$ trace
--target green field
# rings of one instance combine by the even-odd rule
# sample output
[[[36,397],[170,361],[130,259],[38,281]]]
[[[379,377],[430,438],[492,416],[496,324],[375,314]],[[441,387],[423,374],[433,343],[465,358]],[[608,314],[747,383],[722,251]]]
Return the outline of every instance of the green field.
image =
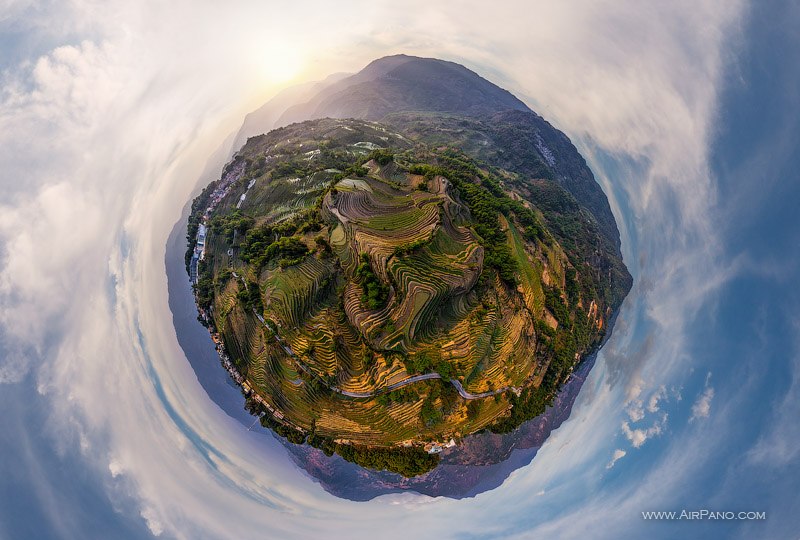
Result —
[[[502,182],[510,173],[485,166],[452,149],[429,149],[374,124],[348,120],[323,120],[294,125],[265,136],[251,138],[236,158],[244,170],[212,213],[198,296],[214,316],[212,328],[220,333],[226,349],[252,389],[250,407],[266,411],[265,423],[293,441],[305,441],[368,463],[366,448],[387,450],[380,458],[404,460],[407,473],[431,461],[404,448],[420,449],[425,443],[461,438],[482,429],[505,429],[528,418],[554,393],[577,359],[600,343],[605,325],[607,285],[599,272],[577,271],[577,254],[564,248],[546,224],[553,217],[518,202],[524,197]],[[449,380],[461,380],[462,394]]]

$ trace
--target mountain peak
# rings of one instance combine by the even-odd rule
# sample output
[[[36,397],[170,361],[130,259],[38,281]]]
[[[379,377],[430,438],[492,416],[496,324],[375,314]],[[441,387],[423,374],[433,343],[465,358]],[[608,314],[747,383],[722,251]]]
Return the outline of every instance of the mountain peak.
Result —
[[[420,126],[425,128],[417,133],[420,139],[432,143],[440,137],[442,132],[461,131],[464,144],[470,143],[467,131],[474,136],[469,147],[487,163],[517,172],[530,178],[550,178],[570,192],[598,221],[605,237],[619,250],[619,233],[607,199],[584,161],[567,137],[544,120],[508,91],[496,85],[464,66],[451,61],[400,54],[375,59],[357,73],[298,89],[293,105],[277,98],[259,111],[258,117],[250,118],[237,139],[241,143],[248,136],[294,123],[323,118],[368,120],[396,125],[415,122],[415,117],[424,117],[416,127],[407,124],[404,128],[413,131]],[[436,123],[424,119],[433,115],[439,116]]]
[[[359,72],[327,87],[308,102],[292,106],[281,118],[279,123],[284,125],[293,122],[323,117],[342,118],[357,118],[377,121],[392,113],[414,111],[438,112],[475,117],[510,110],[529,110],[527,106],[509,92],[488,81],[462,65],[450,61],[399,54],[376,59]]]

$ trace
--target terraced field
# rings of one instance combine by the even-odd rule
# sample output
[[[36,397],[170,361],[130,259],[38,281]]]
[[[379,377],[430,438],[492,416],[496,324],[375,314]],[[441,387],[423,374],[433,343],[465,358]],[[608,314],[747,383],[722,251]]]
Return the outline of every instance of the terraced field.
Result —
[[[502,181],[513,174],[486,167],[451,149],[429,149],[374,123],[328,119],[298,124],[249,140],[233,161],[244,171],[206,218],[209,230],[197,301],[211,313],[209,324],[244,377],[252,406],[265,413],[263,421],[294,441],[305,441],[338,452],[343,444],[362,449],[413,449],[430,442],[459,439],[484,428],[499,429],[533,416],[569,375],[576,362],[600,342],[610,310],[602,293],[608,286],[591,269],[562,246],[546,225],[547,216]]]

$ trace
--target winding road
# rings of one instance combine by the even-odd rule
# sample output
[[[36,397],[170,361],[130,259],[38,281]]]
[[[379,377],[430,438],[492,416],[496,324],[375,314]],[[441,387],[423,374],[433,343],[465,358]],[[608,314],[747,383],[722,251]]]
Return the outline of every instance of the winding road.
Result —
[[[360,399],[370,398],[385,393],[393,391],[411,384],[427,380],[444,379],[438,372],[431,372],[423,374],[412,376],[374,391],[361,393],[343,390],[335,386],[324,383],[329,390],[344,396]],[[467,400],[481,399],[503,393],[510,390],[518,394],[522,389],[518,387],[505,387],[492,391],[475,394],[466,391],[458,379],[450,378],[449,382],[455,387],[461,397]],[[292,350],[267,324],[263,316],[253,309],[253,313],[265,328],[272,332],[276,341],[304,372],[312,376],[316,375]],[[244,279],[235,272],[231,272],[233,276],[241,281],[246,289],[247,285]]]

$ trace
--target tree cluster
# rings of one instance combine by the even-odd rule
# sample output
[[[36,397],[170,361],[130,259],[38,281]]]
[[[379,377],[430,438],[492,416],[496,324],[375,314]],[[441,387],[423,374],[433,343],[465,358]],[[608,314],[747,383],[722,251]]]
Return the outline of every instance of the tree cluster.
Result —
[[[356,279],[360,282],[363,292],[361,300],[369,309],[374,310],[383,307],[388,299],[389,289],[387,285],[383,283],[375,273],[370,263],[368,255],[365,253],[361,255],[361,262],[356,269],[355,274]]]

